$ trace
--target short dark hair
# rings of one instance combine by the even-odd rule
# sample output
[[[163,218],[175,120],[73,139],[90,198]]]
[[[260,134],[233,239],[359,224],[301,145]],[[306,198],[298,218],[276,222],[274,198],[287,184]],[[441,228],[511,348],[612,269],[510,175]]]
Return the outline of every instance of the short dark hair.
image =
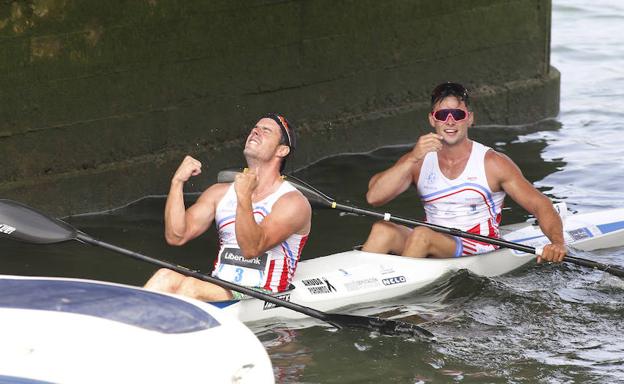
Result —
[[[450,96],[456,97],[459,101],[463,101],[468,108],[469,106],[469,97],[468,90],[462,85],[458,83],[448,82],[437,85],[433,90],[431,96],[431,106],[432,110],[437,103]]]
[[[287,158],[291,156],[296,148],[297,141],[296,134],[294,127],[283,115],[276,113],[268,113],[261,117],[271,119],[277,123],[280,128],[281,134],[280,144],[288,146],[290,149],[289,153],[283,159],[282,163],[280,167],[280,173],[284,170]]]

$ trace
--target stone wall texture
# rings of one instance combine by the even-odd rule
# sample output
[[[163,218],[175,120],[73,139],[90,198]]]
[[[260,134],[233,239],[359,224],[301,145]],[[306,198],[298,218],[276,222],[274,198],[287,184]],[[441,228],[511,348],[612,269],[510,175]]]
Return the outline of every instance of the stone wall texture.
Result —
[[[241,144],[258,115],[275,110],[287,116],[298,128],[300,143],[294,166],[302,166],[329,154],[370,150],[381,145],[412,142],[425,130],[430,89],[442,81],[458,81],[471,88],[478,124],[526,124],[557,115],[559,106],[559,72],[549,65],[551,0],[210,0],[36,0],[0,2],[0,197],[18,200],[59,216],[116,207],[145,195],[166,194],[172,174],[185,153],[198,157],[204,164],[204,175],[188,186],[188,192],[198,192],[214,181],[219,168],[242,164]]]

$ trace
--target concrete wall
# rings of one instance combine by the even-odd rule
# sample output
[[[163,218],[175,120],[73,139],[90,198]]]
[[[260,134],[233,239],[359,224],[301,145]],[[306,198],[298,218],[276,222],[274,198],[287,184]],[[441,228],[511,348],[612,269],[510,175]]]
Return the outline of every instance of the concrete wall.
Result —
[[[298,126],[301,145],[294,162],[298,167],[326,155],[346,151],[363,151],[385,144],[412,142],[425,130],[429,90],[438,83],[449,80],[462,82],[473,90],[477,119],[480,124],[510,124],[529,123],[558,114],[559,73],[549,65],[550,0],[211,0],[39,0],[0,3],[0,191],[0,197],[17,199],[58,215],[105,209],[120,205],[148,194],[166,194],[172,173],[186,152],[205,162],[204,176],[189,185],[188,192],[199,191],[212,182],[219,168],[243,163],[240,150],[244,137],[259,114],[279,110]]]

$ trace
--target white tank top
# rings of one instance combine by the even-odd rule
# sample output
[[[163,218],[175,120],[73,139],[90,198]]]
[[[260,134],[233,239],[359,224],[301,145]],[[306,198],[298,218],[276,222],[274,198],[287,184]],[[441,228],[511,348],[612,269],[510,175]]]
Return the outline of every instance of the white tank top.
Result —
[[[425,156],[417,184],[417,188],[426,213],[426,221],[438,225],[455,228],[465,231],[493,237],[500,237],[498,228],[501,218],[501,212],[506,192],[492,192],[488,184],[485,169],[485,154],[490,148],[479,143],[473,141],[471,153],[464,170],[457,178],[451,180],[444,176],[439,167],[437,152],[430,152]]]
[[[278,245],[259,256],[251,259],[245,259],[242,255],[236,239],[235,224],[237,201],[236,193],[232,184],[218,204],[215,214],[215,220],[219,235],[219,253],[212,275],[224,280],[251,287],[258,287],[276,292],[284,291],[288,288],[296,269],[301,252],[309,235],[294,234]],[[260,201],[252,204],[255,222],[259,223],[270,213],[275,202],[286,193],[296,190],[289,182],[283,181],[277,191]]]

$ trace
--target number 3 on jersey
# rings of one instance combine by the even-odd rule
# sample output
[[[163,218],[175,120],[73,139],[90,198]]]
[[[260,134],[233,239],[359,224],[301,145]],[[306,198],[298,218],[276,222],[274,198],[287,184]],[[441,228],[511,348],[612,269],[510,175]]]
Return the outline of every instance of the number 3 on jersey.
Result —
[[[243,268],[237,268],[236,267],[235,272],[234,282],[239,283],[242,281],[242,276],[244,271]]]

